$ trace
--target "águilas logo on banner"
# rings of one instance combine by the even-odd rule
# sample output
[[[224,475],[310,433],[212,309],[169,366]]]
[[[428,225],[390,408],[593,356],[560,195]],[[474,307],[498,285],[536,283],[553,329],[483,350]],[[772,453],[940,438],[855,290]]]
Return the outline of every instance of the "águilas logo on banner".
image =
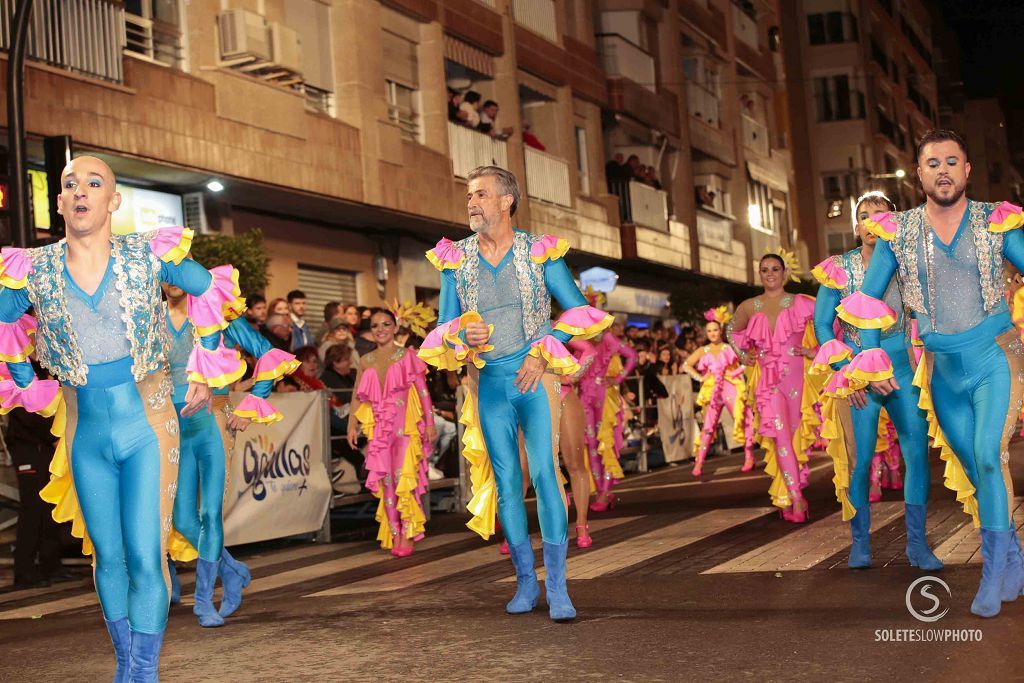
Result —
[[[308,488],[307,479],[310,473],[310,444],[306,443],[298,447],[291,446],[286,442],[278,449],[267,435],[260,434],[256,441],[246,441],[243,448],[243,474],[245,483],[254,500],[261,501],[267,498],[268,481],[273,491],[297,491],[299,496]]]
[[[285,419],[271,425],[252,425],[235,439],[224,503],[224,528],[226,543],[232,545],[285,537],[317,531],[322,527],[332,493],[331,482],[324,459],[324,425],[325,397],[318,392],[275,393],[271,399]],[[233,394],[231,399],[237,403],[244,394]]]

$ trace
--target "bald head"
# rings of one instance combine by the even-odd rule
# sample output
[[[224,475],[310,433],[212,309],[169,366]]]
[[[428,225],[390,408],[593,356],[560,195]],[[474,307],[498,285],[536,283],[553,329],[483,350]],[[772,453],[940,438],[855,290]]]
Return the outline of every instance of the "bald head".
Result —
[[[116,191],[116,178],[110,166],[99,158],[91,156],[82,156],[74,159],[66,165],[61,174],[61,192],[57,199],[58,211],[64,218],[69,241],[89,235],[110,232],[111,214],[120,207],[121,197]]]

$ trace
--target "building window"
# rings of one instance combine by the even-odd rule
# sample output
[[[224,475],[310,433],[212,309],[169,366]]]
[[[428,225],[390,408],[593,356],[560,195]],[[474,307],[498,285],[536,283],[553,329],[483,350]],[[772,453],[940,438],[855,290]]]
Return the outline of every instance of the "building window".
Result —
[[[187,64],[182,27],[184,23],[177,0],[128,0],[124,3],[125,15],[125,50],[148,60],[187,71]]]
[[[831,174],[822,176],[822,188],[824,199],[831,201],[844,199],[854,196],[856,192],[854,176],[850,174]]]
[[[403,138],[413,142],[420,142],[419,108],[417,105],[418,91],[399,83],[386,78],[385,83],[385,92],[388,108],[388,118],[400,127]]]
[[[818,122],[839,121],[864,118],[864,100],[863,93],[851,89],[849,75],[838,75],[814,78],[814,93]]]
[[[849,13],[835,11],[808,15],[808,27],[809,41],[811,45],[819,45],[849,42],[855,42],[860,39],[856,15]]]
[[[575,126],[575,135],[577,162],[577,167],[579,175],[581,193],[585,195],[590,195],[589,162],[587,148],[587,139],[585,127]]]
[[[778,233],[777,215],[772,199],[772,191],[768,185],[752,179],[748,179],[747,187],[748,203],[748,221],[752,229],[771,235]]]
[[[687,94],[688,106],[690,115],[715,128],[721,128],[720,107],[720,95],[719,84],[720,78],[718,65],[713,63],[704,56],[685,57],[683,64],[687,87]]]
[[[316,312],[323,311],[326,303],[333,301],[339,301],[344,304],[354,304],[360,302],[356,281],[356,274],[352,272],[299,263],[298,268],[298,288],[307,295],[307,311]]]

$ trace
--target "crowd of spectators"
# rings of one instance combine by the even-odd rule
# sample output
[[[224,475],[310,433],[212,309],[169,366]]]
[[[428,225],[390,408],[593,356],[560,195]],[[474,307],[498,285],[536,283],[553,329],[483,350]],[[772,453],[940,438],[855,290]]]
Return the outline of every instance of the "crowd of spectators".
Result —
[[[497,139],[506,140],[513,134],[515,128],[509,127],[499,128],[497,121],[500,109],[499,104],[493,100],[484,100],[480,93],[473,90],[462,92],[448,87],[448,117],[451,122],[471,128]],[[523,135],[526,142],[527,131]],[[538,145],[540,141],[533,137]]]
[[[609,191],[614,192],[617,185],[633,181],[648,185],[661,191],[662,185],[658,179],[654,166],[642,164],[638,156],[634,154],[625,159],[622,153],[617,153],[606,163],[606,178],[609,185]]]

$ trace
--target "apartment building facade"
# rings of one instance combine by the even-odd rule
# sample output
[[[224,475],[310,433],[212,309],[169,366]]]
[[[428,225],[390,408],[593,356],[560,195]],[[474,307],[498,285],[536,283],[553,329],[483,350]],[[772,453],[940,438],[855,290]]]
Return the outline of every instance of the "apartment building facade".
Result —
[[[794,131],[793,150],[799,188],[809,188],[796,196],[801,218],[800,232],[805,235],[814,260],[853,248],[852,201],[870,188],[883,190],[902,208],[912,207],[924,199],[916,179],[915,145],[921,134],[937,124],[937,90],[934,63],[931,16],[921,0],[782,0],[783,28],[789,77],[787,87]]]
[[[47,229],[42,139],[68,135],[76,152],[99,154],[117,171],[127,198],[116,226],[127,231],[180,220],[205,232],[232,234],[262,229],[271,261],[271,297],[300,286],[318,303],[329,298],[373,304],[393,298],[428,299],[436,295],[437,277],[422,255],[440,236],[466,236],[465,175],[476,165],[498,163],[520,177],[525,197],[516,219],[524,228],[566,236],[574,248],[570,264],[578,271],[602,265],[619,276],[608,307],[639,316],[667,315],[667,293],[679,282],[715,282],[720,291],[740,293],[753,281],[755,260],[767,245],[797,245],[790,198],[793,180],[777,8],[775,1],[663,0],[227,0],[200,3],[181,0],[37,0],[26,79],[26,113],[36,227]],[[500,105],[496,129],[510,128],[508,137],[483,134],[450,118],[447,90],[474,91]],[[619,152],[652,167],[661,186],[606,176],[606,164]],[[542,145],[524,144],[524,128]]]

